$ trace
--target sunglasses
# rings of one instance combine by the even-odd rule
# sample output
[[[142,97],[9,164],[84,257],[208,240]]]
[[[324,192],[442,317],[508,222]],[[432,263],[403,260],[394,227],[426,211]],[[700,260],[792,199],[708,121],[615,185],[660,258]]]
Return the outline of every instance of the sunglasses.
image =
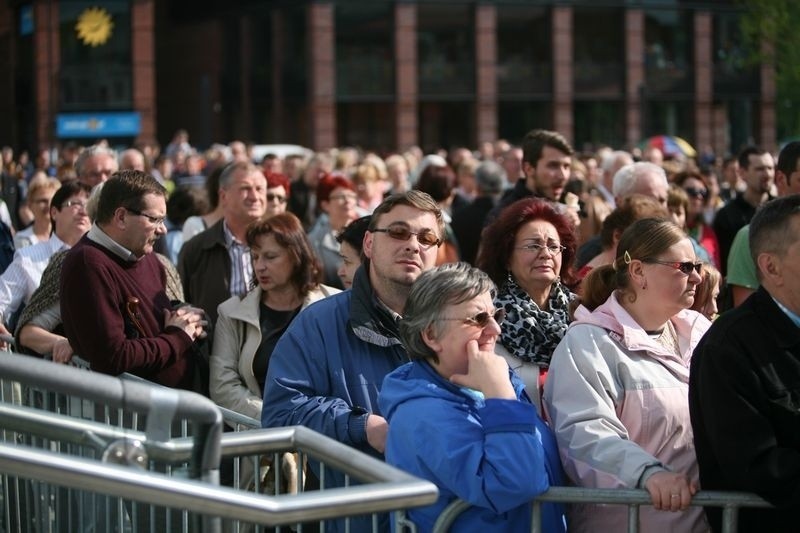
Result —
[[[376,228],[369,231],[374,232],[386,233],[390,238],[402,241],[408,241],[412,235],[417,237],[419,244],[426,247],[433,246],[439,246],[442,242],[432,230],[423,230],[419,232],[413,232],[407,227],[400,225],[393,225],[386,228]]]
[[[281,204],[285,203],[287,199],[286,196],[278,195],[279,194],[268,193],[266,197],[268,202],[271,202],[276,201],[280,204]]]
[[[695,198],[701,198],[705,199],[708,195],[708,191],[705,189],[696,188],[692,187],[688,187],[684,189],[688,196]]]
[[[650,263],[663,265],[668,266],[681,272],[686,275],[690,275],[693,270],[700,274],[703,262],[694,263],[689,261],[683,262],[672,262],[653,260],[646,260],[645,263]]]
[[[443,317],[439,320],[448,320],[461,321],[469,325],[473,325],[482,328],[488,327],[490,319],[492,319],[499,325],[503,322],[506,316],[506,311],[503,309],[497,309],[493,312],[483,311],[471,317],[461,318],[451,318]]]

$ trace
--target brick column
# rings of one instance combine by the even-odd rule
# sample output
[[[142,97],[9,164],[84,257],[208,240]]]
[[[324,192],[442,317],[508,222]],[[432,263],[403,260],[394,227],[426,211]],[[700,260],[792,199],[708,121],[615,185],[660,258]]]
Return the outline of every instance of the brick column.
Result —
[[[475,10],[476,48],[476,146],[480,146],[484,142],[493,142],[498,138],[497,79],[497,70],[496,9],[495,5],[478,5]]]
[[[15,107],[16,98],[15,93],[15,81],[13,76],[7,75],[0,79],[0,116],[7,117],[5,121],[5,131],[0,132],[0,138],[3,144],[15,145],[19,143],[17,125],[17,119]],[[17,24],[14,19],[14,12],[7,2],[1,2],[0,7],[0,42],[7,42],[8,46],[5,50],[8,55],[0,57],[0,71],[8,73],[15,72],[16,54],[16,48],[15,29]]]
[[[137,143],[153,144],[157,142],[156,135],[156,98],[155,94],[156,86],[155,59],[155,9],[154,0],[136,0],[131,4],[132,26],[131,31],[132,53],[133,108],[141,114],[141,129],[139,135],[136,139]]]
[[[395,7],[395,66],[396,88],[396,143],[398,151],[403,151],[409,147],[419,144],[418,111],[418,72],[417,49],[417,8],[415,4],[397,3]]]
[[[33,7],[34,25],[34,70],[36,121],[36,139],[39,146],[43,148],[52,146],[55,141],[55,117],[58,110],[58,74],[60,62],[59,31],[59,12],[57,3],[43,0],[36,0]]]
[[[645,132],[642,131],[642,94],[640,89],[645,85],[645,67],[644,63],[645,51],[645,19],[643,9],[628,9],[625,15],[625,46],[626,54],[625,61],[626,77],[625,100],[625,134],[626,142],[629,147],[636,146],[642,139]]]
[[[571,7],[554,7],[552,11],[553,51],[554,84],[553,91],[553,119],[554,129],[563,135],[570,142],[574,142],[573,96],[574,92],[573,75],[573,11]]]
[[[760,67],[761,89],[761,96],[758,109],[760,130],[758,133],[758,143],[761,148],[775,152],[777,148],[776,95],[775,65],[771,63],[763,62]],[[764,57],[771,57],[773,54],[765,52]]]
[[[337,143],[336,126],[335,85],[335,51],[334,8],[332,3],[313,3],[309,5],[308,18],[310,60],[309,103],[312,130],[311,134],[312,146],[314,150],[325,150],[335,147]]]
[[[713,110],[713,88],[712,15],[707,12],[696,12],[694,18],[694,33],[695,49],[694,58],[695,80],[695,136],[694,143],[698,151],[702,151],[707,146],[714,146],[715,142],[712,128],[713,120],[712,116]]]

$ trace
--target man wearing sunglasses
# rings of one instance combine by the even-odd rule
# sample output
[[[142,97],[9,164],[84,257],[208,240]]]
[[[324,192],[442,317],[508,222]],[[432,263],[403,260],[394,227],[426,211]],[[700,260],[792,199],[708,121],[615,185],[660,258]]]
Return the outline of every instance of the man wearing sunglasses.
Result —
[[[354,276],[352,289],[325,299],[304,310],[291,324],[276,346],[271,359],[265,385],[262,421],[264,427],[303,425],[379,458],[383,457],[388,426],[379,409],[377,399],[383,379],[388,373],[409,360],[399,338],[398,324],[412,285],[422,272],[433,268],[444,231],[442,212],[430,195],[414,190],[388,197],[375,210],[363,242],[363,263]],[[325,470],[326,489],[344,485],[345,480],[339,471]],[[354,532],[370,525],[368,520],[363,524],[350,526]],[[319,476],[318,465],[311,464]]]
[[[721,315],[712,325],[695,349],[691,362],[689,388],[689,405],[702,490],[740,491],[754,492],[774,505],[774,509],[743,508],[739,511],[738,532],[797,532],[797,518],[800,505],[800,404],[798,385],[800,381],[800,235],[800,195],[794,194],[768,202],[752,218],[749,237],[752,256],[761,286],[739,307]],[[721,509],[708,507],[705,512],[714,531],[721,531]]]

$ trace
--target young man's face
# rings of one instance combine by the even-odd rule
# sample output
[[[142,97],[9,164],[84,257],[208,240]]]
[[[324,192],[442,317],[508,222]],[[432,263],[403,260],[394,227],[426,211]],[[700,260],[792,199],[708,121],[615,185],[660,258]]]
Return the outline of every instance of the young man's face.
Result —
[[[364,254],[370,261],[371,277],[373,281],[410,286],[422,272],[435,266],[439,246],[421,244],[417,235],[412,235],[406,240],[397,239],[384,232],[372,232],[368,231],[365,236],[364,245]],[[396,227],[403,227],[414,233],[432,233],[438,240],[442,237],[434,214],[411,206],[397,205],[390,212],[379,215],[376,229],[384,229]]]

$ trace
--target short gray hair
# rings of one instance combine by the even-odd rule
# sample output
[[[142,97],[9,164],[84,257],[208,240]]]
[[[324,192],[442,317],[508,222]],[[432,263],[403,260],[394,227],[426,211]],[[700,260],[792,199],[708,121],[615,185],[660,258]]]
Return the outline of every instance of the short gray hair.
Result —
[[[507,173],[500,165],[493,161],[486,161],[479,164],[475,170],[475,177],[478,190],[484,193],[495,194],[502,192],[507,181]]]
[[[78,177],[82,176],[84,172],[84,166],[89,158],[99,155],[106,155],[110,157],[117,163],[117,155],[115,151],[107,146],[100,144],[96,144],[83,149],[79,155],[75,165],[75,170]]]
[[[431,359],[438,363],[438,356],[424,341],[422,336],[428,327],[432,327],[431,336],[438,337],[441,333],[440,319],[442,310],[451,305],[456,305],[470,300],[488,291],[494,297],[495,285],[486,273],[463,262],[445,264],[422,273],[412,286],[404,311],[404,316],[399,326],[400,337],[406,349],[410,359]]]
[[[668,187],[668,182],[664,169],[658,165],[648,162],[638,162],[624,166],[614,175],[612,187],[612,194],[616,197],[620,197],[625,196],[635,189],[639,178],[644,175],[650,173],[656,174],[663,179],[664,187]]]

